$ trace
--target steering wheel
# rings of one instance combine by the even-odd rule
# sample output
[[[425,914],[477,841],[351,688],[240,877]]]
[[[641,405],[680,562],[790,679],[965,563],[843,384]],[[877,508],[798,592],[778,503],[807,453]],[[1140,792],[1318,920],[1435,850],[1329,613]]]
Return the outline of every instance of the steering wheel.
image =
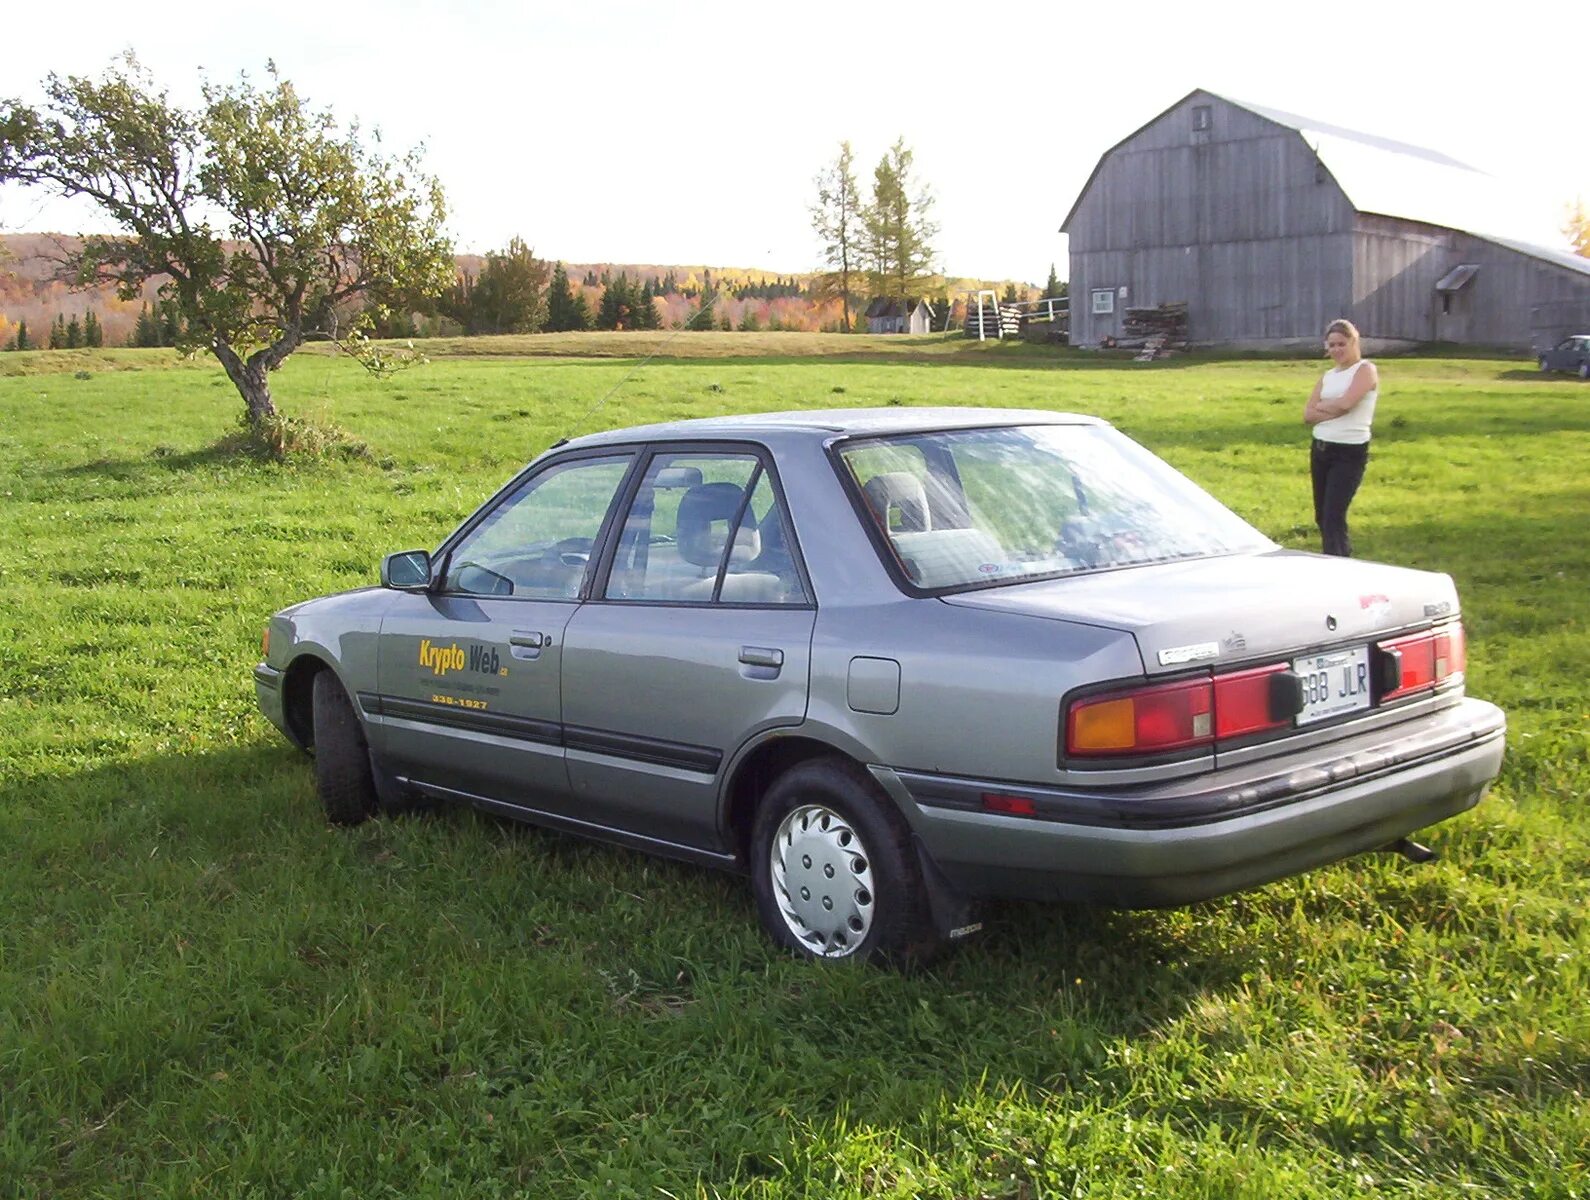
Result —
[[[548,548],[544,557],[557,562],[565,566],[582,567],[588,563],[591,551],[594,545],[593,539],[582,537],[571,537],[560,540]]]

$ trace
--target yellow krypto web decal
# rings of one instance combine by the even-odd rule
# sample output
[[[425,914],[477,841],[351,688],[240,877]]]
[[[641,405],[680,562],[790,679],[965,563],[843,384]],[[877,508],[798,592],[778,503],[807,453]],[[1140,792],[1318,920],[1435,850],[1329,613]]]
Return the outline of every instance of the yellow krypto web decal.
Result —
[[[443,646],[433,644],[429,639],[422,639],[419,645],[418,662],[422,668],[428,668],[436,677],[441,677],[452,671],[468,670],[487,675],[505,675],[509,672],[501,664],[499,653],[496,647],[472,643],[467,650],[455,643]]]

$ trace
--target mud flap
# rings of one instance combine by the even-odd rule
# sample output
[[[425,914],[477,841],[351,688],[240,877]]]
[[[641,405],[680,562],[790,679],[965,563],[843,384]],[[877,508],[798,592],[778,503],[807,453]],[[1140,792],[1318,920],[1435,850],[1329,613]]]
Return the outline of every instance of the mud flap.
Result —
[[[947,879],[925,847],[920,838],[913,835],[912,842],[927,895],[930,917],[938,934],[947,941],[958,941],[980,931],[983,925],[974,902],[965,896]]]

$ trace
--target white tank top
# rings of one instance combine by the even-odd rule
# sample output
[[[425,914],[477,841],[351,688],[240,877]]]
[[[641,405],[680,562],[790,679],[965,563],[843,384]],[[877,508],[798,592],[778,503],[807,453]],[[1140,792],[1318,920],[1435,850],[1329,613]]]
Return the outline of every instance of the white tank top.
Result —
[[[1317,440],[1341,444],[1364,444],[1369,442],[1378,393],[1376,388],[1370,390],[1355,406],[1343,415],[1320,422],[1314,426],[1314,436]],[[1337,399],[1346,394],[1357,371],[1367,360],[1361,359],[1350,367],[1329,369],[1322,377],[1320,395],[1323,400]]]

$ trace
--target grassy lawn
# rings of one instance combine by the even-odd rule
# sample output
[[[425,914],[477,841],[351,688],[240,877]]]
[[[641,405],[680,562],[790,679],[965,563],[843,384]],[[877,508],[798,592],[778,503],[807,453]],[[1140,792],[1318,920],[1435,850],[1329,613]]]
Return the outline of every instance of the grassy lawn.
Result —
[[[334,832],[320,818],[309,766],[255,711],[251,673],[265,616],[292,601],[372,581],[381,552],[433,544],[519,466],[558,437],[647,420],[763,409],[898,404],[983,404],[1089,411],[1112,420],[1285,545],[1314,547],[1300,410],[1320,362],[1189,358],[1144,366],[1037,348],[919,339],[682,335],[636,373],[658,336],[435,344],[431,362],[383,383],[327,355],[298,354],[276,378],[282,407],[337,423],[368,445],[365,454],[294,466],[255,461],[223,448],[242,403],[215,367],[154,351],[0,354],[0,1196],[1118,1197],[1590,1196],[1590,888],[1590,555],[1590,387],[1489,358],[1386,360],[1375,454],[1352,520],[1361,555],[1453,573],[1465,602],[1471,690],[1509,711],[1509,758],[1490,799],[1427,835],[1443,858],[1425,868],[1377,855],[1185,911],[1136,913],[1003,904],[984,934],[920,975],[803,966],[769,947],[743,881],[454,811]]]

